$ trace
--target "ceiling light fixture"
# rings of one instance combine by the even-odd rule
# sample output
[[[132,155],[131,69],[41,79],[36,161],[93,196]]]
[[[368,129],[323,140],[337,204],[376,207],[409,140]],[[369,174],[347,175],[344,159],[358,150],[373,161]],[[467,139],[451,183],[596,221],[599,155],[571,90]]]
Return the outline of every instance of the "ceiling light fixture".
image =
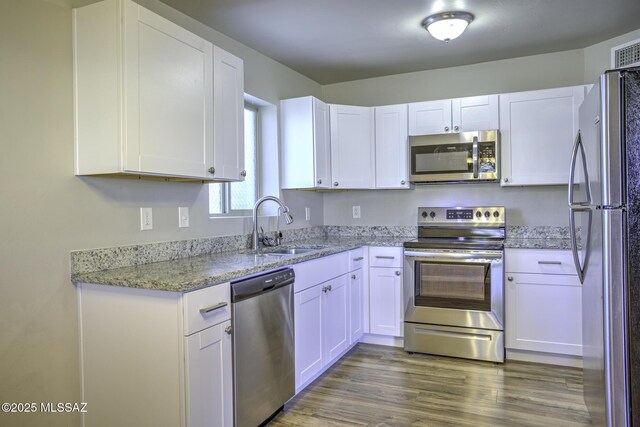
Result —
[[[442,41],[448,42],[460,36],[465,30],[474,17],[471,13],[458,11],[451,12],[445,12],[432,15],[424,19],[421,25],[435,38]]]

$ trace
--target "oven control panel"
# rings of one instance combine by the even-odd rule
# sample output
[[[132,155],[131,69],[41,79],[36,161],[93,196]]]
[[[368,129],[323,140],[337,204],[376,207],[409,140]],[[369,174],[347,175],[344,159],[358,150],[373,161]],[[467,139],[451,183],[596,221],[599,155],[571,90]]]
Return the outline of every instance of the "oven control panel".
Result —
[[[481,207],[422,207],[418,208],[418,225],[430,224],[434,225],[453,224],[479,224],[499,226],[504,226],[506,220],[504,207],[487,206]]]

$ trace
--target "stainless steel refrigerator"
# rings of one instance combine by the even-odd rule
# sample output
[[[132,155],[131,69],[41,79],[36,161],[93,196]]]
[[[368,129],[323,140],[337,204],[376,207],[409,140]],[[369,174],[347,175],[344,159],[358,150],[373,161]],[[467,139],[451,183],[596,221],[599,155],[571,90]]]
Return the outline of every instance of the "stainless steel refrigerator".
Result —
[[[640,68],[607,71],[590,90],[579,110],[579,131],[573,148],[569,188],[570,224],[572,231],[572,247],[577,271],[582,284],[584,398],[595,426],[640,426],[640,270]]]

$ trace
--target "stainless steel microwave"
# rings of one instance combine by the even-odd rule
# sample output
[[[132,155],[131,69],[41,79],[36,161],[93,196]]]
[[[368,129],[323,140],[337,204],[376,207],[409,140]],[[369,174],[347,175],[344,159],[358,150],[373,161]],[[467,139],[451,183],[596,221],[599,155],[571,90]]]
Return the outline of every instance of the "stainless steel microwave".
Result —
[[[409,137],[410,147],[410,165],[411,169],[410,180],[414,183],[475,182],[498,182],[500,178],[499,140],[500,136],[498,130],[466,132],[446,134],[415,136]]]

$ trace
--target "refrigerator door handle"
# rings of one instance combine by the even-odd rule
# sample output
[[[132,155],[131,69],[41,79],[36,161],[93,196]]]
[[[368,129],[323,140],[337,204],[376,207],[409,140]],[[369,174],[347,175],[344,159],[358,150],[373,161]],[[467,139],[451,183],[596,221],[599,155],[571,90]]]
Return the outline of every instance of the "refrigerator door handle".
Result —
[[[568,203],[569,207],[591,205],[592,199],[590,188],[589,173],[588,174],[587,162],[580,130],[578,132],[573,147],[571,156],[569,176],[568,195]],[[582,158],[582,163],[584,174],[585,189],[587,198],[586,202],[575,203],[574,199],[575,173],[578,152],[579,150]]]
[[[569,221],[570,225],[571,247],[575,268],[581,284],[584,283],[585,269],[587,264],[590,247],[592,220],[593,210],[587,207],[578,207],[572,206],[570,209]],[[586,212],[588,213],[587,236],[587,242],[581,242],[585,249],[586,257],[585,255],[584,266],[580,260],[576,232],[575,213]]]

